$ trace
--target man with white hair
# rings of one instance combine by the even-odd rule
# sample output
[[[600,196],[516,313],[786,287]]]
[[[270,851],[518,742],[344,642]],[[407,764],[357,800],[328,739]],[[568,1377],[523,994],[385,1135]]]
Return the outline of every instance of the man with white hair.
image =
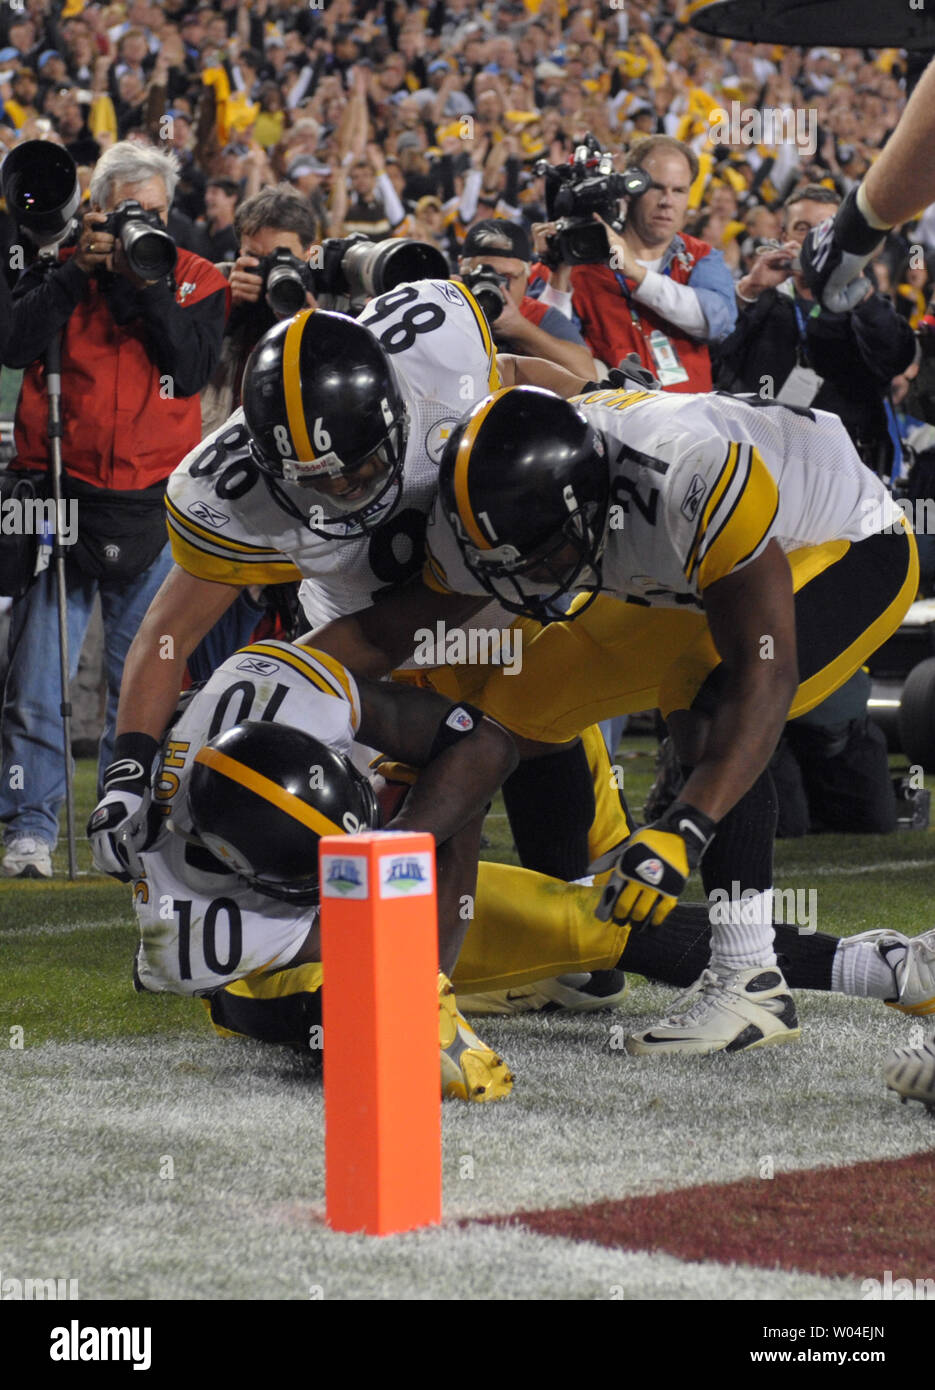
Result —
[[[94,167],[89,204],[76,238],[51,262],[31,265],[14,288],[10,337],[2,361],[25,372],[16,414],[14,469],[47,472],[49,453],[44,354],[58,333],[62,334],[62,443],[69,651],[74,675],[96,595],[100,594],[105,629],[108,699],[100,762],[102,788],[112,747],[115,712],[126,651],[152,598],[171,566],[162,501],[168,475],[201,437],[199,393],[217,364],[227,310],[227,282],[206,260],[173,246],[164,230],[179,171],[175,157],[133,140],[111,146]],[[5,822],[5,876],[49,877],[64,789],[55,585],[51,567],[39,574],[13,609],[9,637],[9,662],[0,721],[0,821]],[[143,248],[128,252],[128,242],[143,233]]]

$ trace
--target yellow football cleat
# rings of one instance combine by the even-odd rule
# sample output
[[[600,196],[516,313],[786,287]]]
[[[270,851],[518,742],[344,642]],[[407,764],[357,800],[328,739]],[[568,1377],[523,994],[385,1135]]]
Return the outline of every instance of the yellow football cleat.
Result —
[[[443,1097],[475,1102],[483,1102],[505,1098],[512,1090],[513,1077],[503,1060],[479,1039],[459,1011],[456,997],[451,983],[443,973],[438,974],[439,1013],[439,1040],[441,1052],[441,1084]]]

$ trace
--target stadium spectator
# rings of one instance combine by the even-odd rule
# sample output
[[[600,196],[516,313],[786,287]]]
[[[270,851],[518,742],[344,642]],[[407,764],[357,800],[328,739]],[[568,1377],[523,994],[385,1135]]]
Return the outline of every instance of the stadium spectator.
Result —
[[[793,260],[808,231],[826,219],[838,207],[838,195],[818,185],[807,185],[791,194],[784,209],[785,244],[755,257],[752,271],[738,282],[736,291],[743,310],[733,334],[719,346],[718,384],[724,389],[756,392],[797,406],[814,406],[839,414],[863,458],[873,469],[890,471],[893,449],[886,406],[890,382],[913,362],[916,343],[911,329],[886,297],[868,288],[863,300],[852,312],[837,314],[818,308]]]
[[[166,477],[201,437],[198,393],[218,361],[226,309],[226,285],[213,266],[182,250],[173,273],[145,282],[132,272],[122,246],[102,225],[107,213],[131,196],[166,222],[176,175],[170,156],[134,143],[119,143],[98,161],[91,183],[91,210],[83,216],[77,244],[60,252],[58,262],[35,265],[25,272],[14,290],[13,321],[4,363],[26,369],[15,420],[16,468],[46,471],[48,464],[48,428],[44,354],[55,334],[62,329],[62,448],[66,497],[78,503],[78,536],[66,559],[68,632],[74,673],[96,595],[100,594],[105,627],[108,703],[100,760],[101,777],[110,760],[116,705],[125,654],[142,616],[171,564],[162,507]],[[41,573],[13,608],[0,738],[0,819],[6,823],[3,874],[51,877],[51,850],[58,838],[57,812],[64,795],[58,685],[57,603],[52,568]]]
[[[200,228],[202,248],[200,254],[213,263],[234,259],[238,253],[239,246],[237,234],[234,228],[234,217],[240,193],[239,187],[233,180],[218,178],[208,181],[205,192],[206,220]]]

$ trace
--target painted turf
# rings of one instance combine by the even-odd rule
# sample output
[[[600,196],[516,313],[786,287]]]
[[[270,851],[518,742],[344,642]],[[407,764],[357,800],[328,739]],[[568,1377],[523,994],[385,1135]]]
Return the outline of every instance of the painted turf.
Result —
[[[312,1060],[278,1049],[201,1037],[44,1045],[0,1051],[0,1162],[5,1192],[0,1251],[2,1276],[78,1278],[82,1298],[627,1298],[858,1298],[860,1277],[879,1276],[878,1266],[847,1268],[847,1276],[747,1267],[728,1244],[688,1258],[600,1247],[592,1241],[479,1225],[475,1219],[543,1208],[563,1209],[704,1185],[741,1182],[768,1207],[791,1172],[805,1199],[814,1180],[802,1169],[898,1158],[933,1147],[935,1128],[921,1107],[902,1107],[884,1092],[879,1063],[889,1046],[908,1039],[913,1023],[877,1004],[800,994],[805,1035],[798,1045],[727,1059],[634,1059],[619,1050],[623,1031],[652,1021],[672,992],[637,986],[626,1014],[487,1021],[479,1031],[508,1058],[519,1079],[513,1097],[497,1106],[444,1106],[445,1229],[376,1241],[333,1234],[322,1225],[323,1158],[321,1077]],[[688,1234],[706,1220],[695,1201],[671,1216]],[[758,1178],[767,1157],[781,1181]]]

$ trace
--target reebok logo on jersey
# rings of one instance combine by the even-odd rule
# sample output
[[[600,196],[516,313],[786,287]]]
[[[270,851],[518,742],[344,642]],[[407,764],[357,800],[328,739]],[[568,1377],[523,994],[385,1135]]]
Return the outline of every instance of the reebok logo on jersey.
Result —
[[[219,528],[227,524],[230,519],[227,515],[211,507],[208,503],[199,500],[189,505],[187,509],[189,513],[204,524],[215,528]]]
[[[704,480],[696,473],[692,477],[680,509],[682,514],[690,521],[694,521],[696,517],[702,500],[707,490]]]
[[[664,873],[664,867],[660,859],[654,858],[643,862],[636,871],[638,877],[653,886],[657,886],[662,880]]]
[[[474,720],[463,708],[459,707],[450,713],[445,722],[447,726],[460,732],[469,732],[474,726]]]
[[[439,287],[444,295],[450,302],[460,305],[464,303],[464,298],[454,285],[448,282],[443,282]]]
[[[236,669],[242,671],[263,676],[268,676],[279,669],[278,663],[256,657],[249,657],[237,664]]]

